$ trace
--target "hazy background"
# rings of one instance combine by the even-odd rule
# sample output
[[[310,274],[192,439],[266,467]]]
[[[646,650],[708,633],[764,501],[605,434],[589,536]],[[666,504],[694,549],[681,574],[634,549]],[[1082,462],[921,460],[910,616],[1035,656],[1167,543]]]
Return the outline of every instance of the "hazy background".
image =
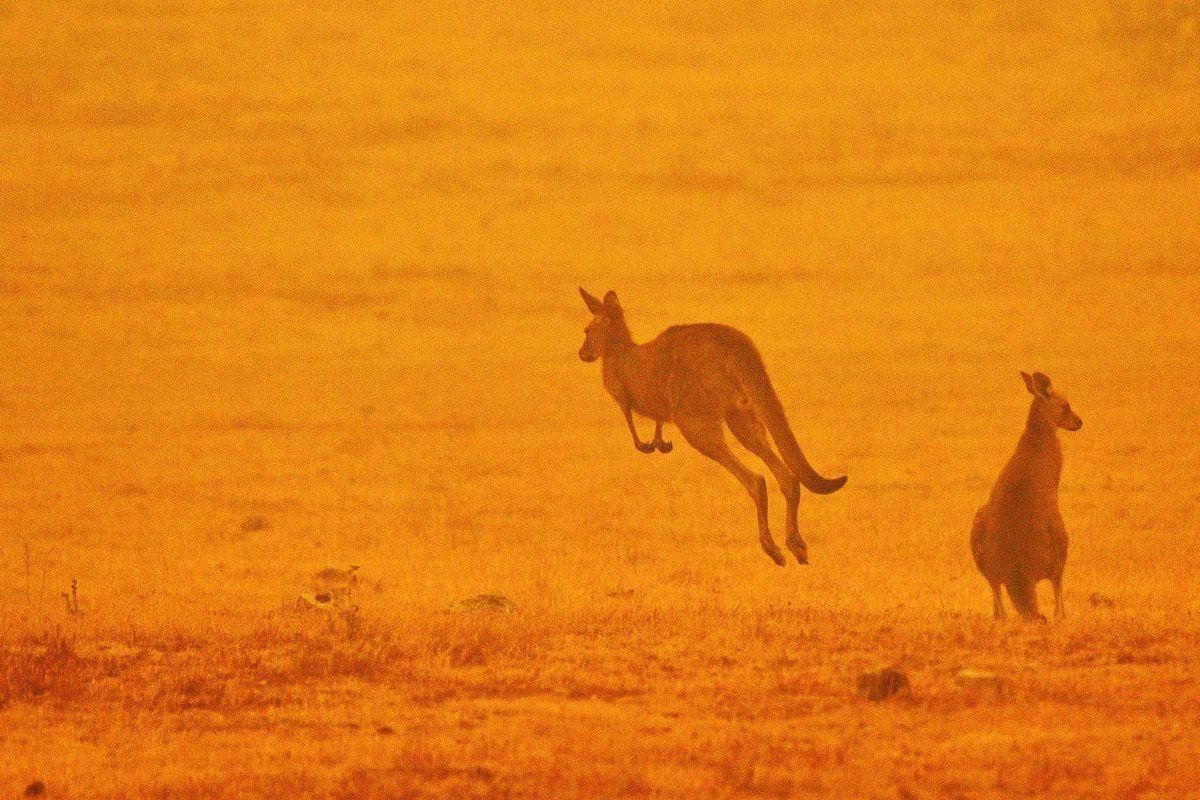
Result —
[[[1148,592],[1165,581],[1172,601],[1191,605],[1200,457],[1197,364],[1200,117],[1195,13],[1168,31],[1164,4],[962,3],[813,6],[689,4],[664,11],[606,3],[565,15],[558,4],[429,8],[255,3],[5,4],[0,52],[3,364],[0,508],[4,563],[17,568],[28,540],[56,589],[72,576],[203,610],[329,560],[368,564],[415,603],[476,590],[586,594],[617,584],[682,582],[781,586],[810,602],[889,604],[895,600],[986,609],[986,585],[973,574],[964,542],[972,515],[1022,427],[1026,399],[1017,368],[1047,370],[1087,423],[1068,443],[1063,503],[1073,540],[1069,597],[1084,585]],[[574,287],[619,291],[636,335],[648,338],[675,321],[727,321],[759,342],[803,446],[819,469],[851,475],[844,493],[803,503],[814,566],[777,572],[757,549],[750,503],[733,480],[686,447],[659,459],[635,454],[595,369],[574,358],[586,317]],[[268,516],[272,530],[243,536],[238,526],[247,513]]]

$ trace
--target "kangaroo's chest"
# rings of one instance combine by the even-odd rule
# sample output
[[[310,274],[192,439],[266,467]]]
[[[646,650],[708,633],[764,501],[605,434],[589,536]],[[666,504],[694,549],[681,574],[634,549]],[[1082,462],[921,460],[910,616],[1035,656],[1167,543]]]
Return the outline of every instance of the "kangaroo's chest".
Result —
[[[1053,524],[1049,522],[1026,531],[1025,535],[1020,535],[1014,538],[1013,547],[1016,563],[1020,566],[1023,573],[1036,580],[1051,577],[1057,573],[1061,573],[1061,566],[1065,562],[1067,545],[1065,537],[1058,534]]]
[[[621,407],[629,407],[637,414],[661,422],[669,421],[671,414],[670,393],[663,377],[658,374],[653,363],[647,359],[636,358],[613,364],[605,364],[602,373],[604,387]]]
[[[1050,473],[1021,476],[1025,479],[999,484],[990,504],[996,534],[1003,549],[1012,553],[1026,574],[1036,577],[1044,577],[1053,573],[1055,564],[1061,562],[1065,548],[1065,541],[1057,521],[1059,517],[1057,494],[1058,474]]]

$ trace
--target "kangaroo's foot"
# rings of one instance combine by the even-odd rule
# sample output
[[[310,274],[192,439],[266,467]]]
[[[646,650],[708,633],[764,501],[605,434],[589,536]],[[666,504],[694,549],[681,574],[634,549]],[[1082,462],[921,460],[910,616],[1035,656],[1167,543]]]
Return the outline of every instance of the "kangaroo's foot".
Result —
[[[803,539],[798,535],[788,536],[786,543],[789,549],[801,565],[805,565],[809,563],[808,559],[807,546]]]
[[[786,562],[783,553],[770,535],[768,533],[760,535],[760,542],[764,551],[778,566],[783,567]]]
[[[637,441],[635,444],[635,448],[642,453],[649,454],[656,452],[657,448],[655,443],[652,442],[648,443]]]

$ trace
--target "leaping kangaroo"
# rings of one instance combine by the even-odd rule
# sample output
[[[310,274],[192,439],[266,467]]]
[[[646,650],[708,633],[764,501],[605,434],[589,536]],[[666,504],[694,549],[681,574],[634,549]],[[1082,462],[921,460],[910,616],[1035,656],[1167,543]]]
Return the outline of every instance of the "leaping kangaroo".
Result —
[[[799,532],[797,516],[801,485],[818,494],[829,494],[844,486],[846,476],[831,479],[820,476],[807,461],[797,442],[759,354],[747,335],[731,327],[714,323],[671,326],[650,342],[635,344],[616,293],[609,291],[601,301],[581,288],[580,293],[593,318],[587,326],[579,356],[585,363],[601,359],[603,384],[623,412],[636,448],[643,453],[670,452],[673,446],[662,438],[662,424],[672,421],[689,444],[731,472],[747,490],[756,506],[761,547],[779,567],[786,562],[768,527],[766,479],[750,470],[730,451],[723,432],[726,424],[740,443],[766,464],[777,480],[787,502],[787,546],[800,564],[808,564],[807,546]],[[653,441],[642,442],[634,425],[633,413],[656,421]]]
[[[977,512],[971,532],[971,548],[976,564],[992,588],[994,617],[1001,620],[1005,614],[1000,588],[1004,586],[1015,609],[1026,620],[1046,619],[1039,611],[1035,587],[1040,580],[1049,579],[1053,585],[1056,618],[1065,616],[1062,595],[1062,579],[1067,555],[1068,539],[1058,502],[1058,494],[1062,465],[1062,452],[1057,430],[1078,431],[1083,424],[1066,399],[1054,391],[1047,376],[1039,372],[1032,374],[1020,373],[1032,398],[1026,426],[1015,452],[999,476],[988,502]]]

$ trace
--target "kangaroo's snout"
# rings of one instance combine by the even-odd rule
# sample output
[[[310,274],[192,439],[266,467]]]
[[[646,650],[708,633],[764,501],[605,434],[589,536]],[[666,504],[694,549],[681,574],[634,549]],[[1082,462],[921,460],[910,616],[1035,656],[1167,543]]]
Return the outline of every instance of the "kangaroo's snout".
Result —
[[[588,363],[594,362],[596,359],[596,354],[589,352],[586,347],[580,349],[579,354],[581,361]]]

